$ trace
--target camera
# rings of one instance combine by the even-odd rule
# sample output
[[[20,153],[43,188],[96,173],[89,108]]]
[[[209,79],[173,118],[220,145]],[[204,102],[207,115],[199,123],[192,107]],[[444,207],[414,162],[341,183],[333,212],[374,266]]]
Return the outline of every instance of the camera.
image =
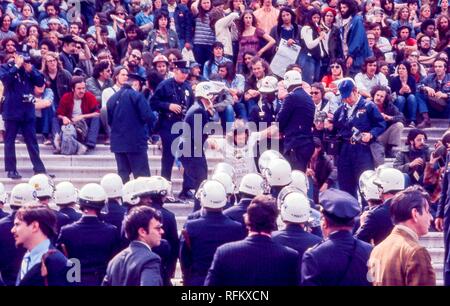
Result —
[[[355,127],[353,127],[352,130],[352,135],[350,139],[350,142],[353,143],[360,143],[362,139],[362,133]]]
[[[25,103],[30,103],[34,104],[36,101],[36,97],[35,99],[34,95],[30,94],[27,94],[22,96],[22,102]]]

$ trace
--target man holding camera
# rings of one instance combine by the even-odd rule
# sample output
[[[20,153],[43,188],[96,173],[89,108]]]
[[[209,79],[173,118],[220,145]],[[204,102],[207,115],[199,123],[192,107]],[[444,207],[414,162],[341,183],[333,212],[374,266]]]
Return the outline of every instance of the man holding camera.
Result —
[[[46,169],[39,155],[39,149],[36,136],[35,123],[34,86],[40,87],[44,85],[44,76],[31,64],[31,60],[29,56],[15,55],[14,60],[4,65],[0,66],[0,79],[4,85],[8,89],[5,93],[5,98],[3,108],[3,118],[5,122],[5,144],[4,148],[5,162],[5,169],[7,172],[7,177],[13,179],[20,179],[21,175],[17,171],[17,164],[15,152],[15,140],[19,129],[21,129],[33,167],[34,173],[46,173]]]
[[[372,102],[365,100],[359,93],[355,83],[352,78],[344,78],[339,84],[339,90],[344,104],[339,107],[334,115],[333,122],[325,121],[325,128],[331,131],[336,136],[339,141],[339,150],[337,163],[338,173],[338,181],[340,189],[349,193],[355,197],[357,196],[357,187],[359,178],[362,172],[374,168],[374,163],[370,147],[370,144],[375,141],[377,137],[383,133],[386,127],[386,124],[376,105]]]

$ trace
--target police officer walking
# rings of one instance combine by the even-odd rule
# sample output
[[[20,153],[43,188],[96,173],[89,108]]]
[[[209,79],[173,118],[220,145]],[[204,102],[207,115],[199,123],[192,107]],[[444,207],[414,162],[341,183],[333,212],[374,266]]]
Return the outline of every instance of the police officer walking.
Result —
[[[319,200],[322,207],[322,216],[321,225],[323,234],[326,239],[321,243],[310,249],[305,252],[302,260],[301,269],[301,284],[308,286],[369,286],[370,284],[367,278],[368,269],[367,264],[372,248],[372,246],[367,243],[357,239],[352,236],[352,231],[354,224],[354,219],[360,212],[358,201],[354,197],[343,191],[335,189],[328,189],[321,194]]]
[[[327,120],[324,127],[328,129],[340,140],[341,145],[337,161],[338,181],[340,189],[349,193],[355,197],[357,196],[357,188],[360,175],[366,170],[374,169],[374,162],[370,148],[370,144],[374,142],[378,136],[382,134],[386,128],[386,124],[382,116],[377,107],[373,102],[367,101],[360,95],[354,81],[350,78],[345,78],[339,83],[339,88],[342,98],[345,103],[338,108],[334,115],[332,125]]]
[[[18,133],[21,129],[33,167],[34,173],[45,173],[46,169],[39,155],[39,149],[36,137],[35,123],[34,86],[40,87],[44,85],[44,77],[29,61],[29,57],[24,60],[24,56],[20,55],[15,55],[14,61],[0,66],[0,79],[6,89],[5,94],[5,99],[3,103],[3,111],[2,115],[5,122],[4,150],[5,162],[5,169],[7,172],[7,177],[13,179],[20,179],[21,175],[17,171],[17,163],[15,151],[15,140]]]
[[[150,172],[147,153],[148,145],[148,130],[147,126],[152,127],[156,119],[154,114],[151,109],[149,104],[145,99],[142,93],[135,91],[130,84],[125,84],[122,88],[109,99],[107,103],[108,123],[111,128],[111,150],[115,155],[118,171],[118,173],[124,182],[127,182],[132,172],[135,179],[140,176],[150,176]]]
[[[165,178],[170,181],[173,166],[175,158],[175,152],[172,152],[172,143],[180,136],[180,131],[171,131],[174,124],[183,120],[186,112],[194,102],[194,97],[192,89],[187,79],[190,71],[188,62],[184,61],[175,61],[174,77],[163,81],[159,84],[150,100],[151,108],[159,113],[158,123],[155,128],[161,137],[162,147],[161,175]],[[193,198],[193,194],[183,189],[180,198]]]
[[[245,237],[245,233],[240,223],[234,221],[223,215],[222,210],[227,202],[227,195],[224,187],[220,182],[213,180],[208,180],[203,183],[199,190],[200,202],[204,210],[204,214],[197,219],[192,220],[188,220],[182,232],[180,244],[180,262],[183,274],[183,284],[186,286],[202,286],[207,274],[217,248],[218,247],[228,242],[240,240]]]
[[[201,183],[207,179],[208,171],[207,162],[204,151],[204,145],[209,135],[203,132],[205,126],[212,121],[212,116],[214,115],[213,102],[212,100],[215,93],[215,85],[211,82],[202,82],[197,85],[195,92],[195,96],[198,100],[188,109],[184,122],[183,129],[186,129],[181,136],[180,152],[180,160],[184,166],[182,194],[192,189],[197,190]],[[194,210],[200,209],[198,202],[195,202]]]
[[[284,155],[291,165],[293,169],[305,172],[308,164],[314,151],[314,147],[312,129],[314,120],[315,108],[314,102],[301,86],[302,80],[300,72],[293,70],[287,72],[284,77],[285,85],[289,93],[285,99],[279,112],[277,118],[279,125],[279,129],[284,138]]]

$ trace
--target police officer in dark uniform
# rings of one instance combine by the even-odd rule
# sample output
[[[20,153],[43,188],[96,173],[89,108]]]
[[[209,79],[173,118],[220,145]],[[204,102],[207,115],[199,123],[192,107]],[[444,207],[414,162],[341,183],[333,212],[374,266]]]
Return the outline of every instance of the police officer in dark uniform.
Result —
[[[201,183],[207,178],[208,172],[207,162],[204,151],[204,146],[208,136],[204,131],[205,126],[212,121],[212,117],[214,113],[213,103],[214,95],[218,93],[216,85],[211,82],[201,82],[196,86],[195,95],[197,100],[188,110],[185,117],[183,129],[185,129],[181,137],[180,150],[180,160],[184,166],[183,181],[183,191],[185,192],[192,189],[197,190]],[[194,210],[200,209],[199,201],[195,201]]]
[[[46,169],[39,155],[39,149],[36,138],[35,121],[34,90],[34,86],[40,87],[44,85],[44,76],[31,64],[29,55],[16,55],[14,61],[0,66],[0,78],[5,88],[5,99],[3,103],[3,110],[2,115],[5,122],[4,150],[5,160],[5,168],[8,178],[15,179],[20,179],[21,175],[17,172],[16,164],[15,145],[15,141],[18,131],[21,129],[33,167],[34,173],[45,173]]]
[[[305,172],[308,164],[314,151],[314,147],[312,130],[315,111],[315,106],[310,96],[301,88],[302,80],[300,72],[295,70],[287,71],[284,77],[284,81],[289,93],[285,99],[279,112],[277,118],[280,132],[284,137],[284,155],[291,165],[293,170],[299,170]]]
[[[321,211],[322,215],[321,225],[325,240],[321,243],[310,249],[305,252],[303,258],[301,266],[301,284],[308,286],[370,286],[371,284],[367,278],[368,269],[367,264],[372,248],[370,244],[354,238],[351,233],[354,225],[354,219],[361,212],[357,200],[349,194],[343,191],[335,189],[328,189],[320,195],[319,201],[322,207]]]
[[[241,224],[223,215],[222,210],[227,202],[227,198],[224,186],[219,182],[215,180],[208,180],[203,183],[199,190],[200,201],[204,211],[203,215],[196,219],[187,221],[181,235],[180,244],[180,262],[183,274],[183,284],[186,286],[202,286],[214,256],[217,247],[228,242],[240,240],[246,236]]]
[[[370,144],[374,142],[378,136],[384,132],[386,124],[382,116],[377,107],[373,102],[367,101],[360,95],[354,81],[350,78],[345,78],[339,83],[339,88],[342,98],[345,103],[338,108],[334,115],[332,124],[325,120],[325,128],[331,130],[331,134],[336,136],[340,142],[340,147],[337,161],[338,179],[339,188],[349,193],[355,197],[357,196],[357,188],[360,175],[366,170],[374,169],[374,163],[370,147]]]
[[[170,181],[172,169],[175,157],[174,156],[175,152],[172,152],[172,143],[181,135],[179,130],[172,132],[172,128],[175,123],[183,121],[186,112],[194,102],[194,97],[192,89],[187,79],[190,70],[188,61],[175,61],[174,77],[163,81],[158,86],[153,96],[151,97],[150,102],[152,109],[159,113],[159,119],[155,130],[160,133],[162,144],[162,156],[161,175]],[[180,198],[192,198],[193,194],[183,189]]]
[[[100,285],[106,273],[107,264],[117,252],[120,245],[119,232],[115,226],[102,222],[99,218],[100,212],[105,204],[106,198],[106,193],[100,185],[93,183],[89,183],[80,190],[79,199],[79,204],[83,214],[82,218],[78,221],[62,228],[57,243],[58,247],[67,252],[68,258],[75,258],[79,260],[81,267],[81,282],[76,285],[87,286],[96,286]]]
[[[132,86],[139,87],[140,76],[129,74],[129,84],[123,85],[121,89],[110,98],[107,103],[108,121],[111,128],[111,150],[115,155],[119,175],[121,176],[123,182],[127,182],[132,172],[135,179],[140,176],[150,176],[150,171],[147,152],[148,146],[148,127],[152,127],[156,119],[149,104],[145,99],[143,94],[132,88]],[[132,84],[137,79],[137,84]]]
[[[22,247],[17,248],[15,245],[15,239],[11,232],[14,224],[15,215],[18,209],[25,205],[36,201],[36,193],[33,187],[27,183],[19,183],[12,189],[9,204],[13,212],[6,217],[0,220],[0,278],[2,278],[4,283],[9,286],[14,286],[16,282],[18,273],[20,270],[21,262],[26,250]]]
[[[127,212],[127,208],[122,205],[121,204],[123,192],[123,183],[121,177],[115,173],[109,173],[102,177],[100,184],[104,189],[107,196],[107,201],[103,211],[102,210],[101,218],[102,220],[115,226],[120,232],[122,225],[122,223]]]
[[[440,200],[439,199],[436,215],[435,225],[437,230],[444,233],[444,245],[445,249],[444,254],[444,270],[443,268],[444,284],[446,286],[450,286],[450,227],[450,186],[449,182],[450,176],[450,132],[447,132],[443,135],[442,142],[446,149],[445,167],[443,180],[442,185],[442,190]]]

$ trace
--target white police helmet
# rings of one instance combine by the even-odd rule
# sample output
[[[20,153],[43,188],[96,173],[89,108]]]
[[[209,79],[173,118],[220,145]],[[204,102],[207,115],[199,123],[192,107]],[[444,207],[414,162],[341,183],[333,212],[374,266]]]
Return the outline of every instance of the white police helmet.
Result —
[[[4,187],[3,183],[0,182],[0,203],[5,204],[7,203],[7,194]]]
[[[208,81],[204,82],[200,82],[195,88],[195,97],[197,98],[201,97],[206,99],[210,101],[212,100],[213,96],[219,92],[215,83]]]
[[[233,194],[235,190],[235,186],[232,179],[229,174],[228,174],[224,172],[219,172],[212,175],[212,179],[217,181],[221,183],[225,188],[226,192],[228,195]]]
[[[266,76],[259,82],[258,83],[258,88],[259,92],[264,93],[273,93],[277,91],[278,89],[278,80],[273,76]]]
[[[199,200],[201,205],[206,208],[218,209],[222,208],[226,205],[227,201],[227,197],[226,193],[225,188],[219,181],[213,180],[207,180],[202,183],[197,192],[196,196]]]
[[[280,204],[279,202],[280,210],[280,214],[283,221],[288,221],[294,223],[302,223],[307,222],[310,218],[311,214],[311,210],[308,198],[301,192],[292,192],[287,194],[284,198],[280,199]]]
[[[105,204],[107,197],[106,193],[102,187],[102,186],[96,183],[88,183],[81,188],[79,195],[79,202],[80,206],[84,206],[94,208],[102,208]]]
[[[290,185],[291,186],[295,187],[302,191],[305,195],[308,193],[309,186],[309,182],[307,177],[305,173],[299,170],[293,170],[291,173],[291,177],[292,181]]]
[[[54,195],[55,204],[60,205],[76,203],[78,199],[78,192],[74,185],[71,182],[65,181],[56,185]]]
[[[270,162],[267,168],[263,171],[263,175],[267,180],[267,182],[271,187],[276,186],[284,186],[289,185],[292,181],[291,175],[292,169],[290,165],[286,160],[282,159],[275,159]]]
[[[115,198],[122,197],[122,192],[123,184],[122,180],[120,176],[114,173],[109,173],[102,177],[100,184],[103,188],[105,191],[108,198]]]
[[[27,183],[20,183],[16,185],[15,185],[12,190],[11,192],[9,204],[14,207],[18,207],[23,206],[26,204],[35,203],[37,199],[36,192],[35,188],[29,184]]]
[[[244,176],[241,181],[239,188],[239,192],[242,193],[248,194],[254,196],[260,195],[264,193],[264,180],[263,178],[260,174],[256,173],[249,173]]]
[[[284,76],[284,83],[286,88],[288,88],[293,85],[300,85],[302,84],[302,80],[301,73],[296,70],[291,70],[287,72],[286,72]]]
[[[364,188],[367,180],[371,177],[375,176],[376,172],[373,170],[366,170],[360,175],[359,180],[359,188],[361,192]]]
[[[43,174],[37,174],[33,176],[32,176],[29,181],[28,183],[35,188],[36,192],[38,198],[45,197],[53,197],[54,188],[54,184],[53,182],[47,175]]]
[[[373,181],[374,184],[382,188],[382,192],[385,193],[400,191],[405,189],[405,177],[403,173],[399,170],[394,168],[381,168],[376,170],[376,177]]]
[[[235,170],[233,166],[228,163],[224,162],[219,162],[214,168],[213,174],[223,172],[227,174],[234,180],[235,176]]]
[[[152,195],[167,196],[171,191],[171,184],[168,180],[161,176],[151,176],[147,181],[149,185],[148,189],[150,190],[150,194]]]
[[[373,200],[382,200],[380,188],[375,184],[374,185],[374,181],[376,178],[375,174],[374,176],[368,178],[365,182],[363,188],[361,192],[366,201]]]
[[[271,161],[275,159],[282,159],[284,158],[280,152],[273,150],[267,150],[263,152],[259,158],[258,163],[259,168],[261,172],[262,173],[264,169],[266,169]]]
[[[134,186],[136,182],[135,178],[134,180],[127,181],[123,186],[122,191],[122,198],[123,202],[129,205],[137,205],[140,201],[139,197],[135,197],[134,194]]]

